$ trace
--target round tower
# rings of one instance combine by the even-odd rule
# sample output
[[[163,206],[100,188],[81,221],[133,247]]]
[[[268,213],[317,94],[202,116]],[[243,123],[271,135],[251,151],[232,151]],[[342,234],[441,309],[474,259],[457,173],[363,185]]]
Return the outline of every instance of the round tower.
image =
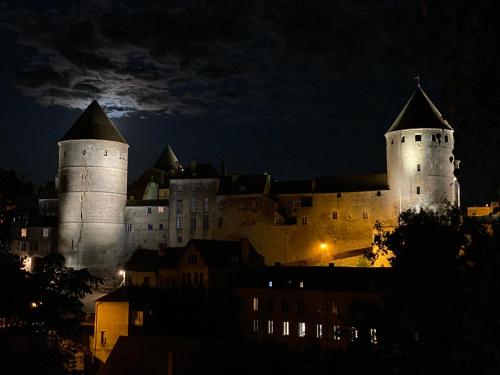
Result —
[[[453,152],[454,146],[453,129],[443,117],[419,85],[385,135],[386,141],[388,182],[395,206],[401,211],[411,208],[423,208],[438,209],[443,207],[447,204],[459,205],[459,185],[454,173],[455,167],[459,164],[454,158]]]
[[[58,190],[59,200],[59,228],[58,249],[65,257],[68,265],[75,268],[88,268],[95,274],[102,277],[111,276],[122,259],[124,245],[125,223],[124,225],[127,185],[128,145],[115,126],[106,115],[95,99],[78,119],[58,144],[59,148]]]

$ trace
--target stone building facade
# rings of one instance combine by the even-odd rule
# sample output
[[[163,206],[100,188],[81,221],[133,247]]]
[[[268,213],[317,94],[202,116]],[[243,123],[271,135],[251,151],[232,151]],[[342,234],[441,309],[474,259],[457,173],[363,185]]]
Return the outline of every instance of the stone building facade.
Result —
[[[389,229],[395,226],[400,212],[408,208],[440,208],[447,204],[459,205],[459,185],[453,173],[460,163],[453,156],[453,131],[419,85],[386,134],[387,173],[356,176],[323,176],[303,181],[275,181],[268,174],[252,176],[226,174],[223,167],[220,171],[210,165],[193,161],[184,169],[170,146],[166,147],[153,167],[149,169],[129,188],[127,201],[127,144],[97,104],[92,103],[60,143],[59,190],[60,221],[59,230],[59,249],[67,256],[69,264],[79,267],[115,266],[123,263],[136,248],[156,250],[165,247],[184,247],[192,239],[233,241],[248,238],[268,264],[280,263],[288,265],[326,265],[330,263],[347,266],[365,266],[363,254],[371,248],[376,225]]]
[[[125,207],[127,195],[127,182],[128,146],[118,130],[105,114],[97,102],[93,101],[58,144],[59,148],[58,190],[59,208],[59,224],[58,251],[64,255],[68,265],[77,268],[89,268],[97,275],[106,275],[114,270],[123,254],[124,248],[125,216]]]

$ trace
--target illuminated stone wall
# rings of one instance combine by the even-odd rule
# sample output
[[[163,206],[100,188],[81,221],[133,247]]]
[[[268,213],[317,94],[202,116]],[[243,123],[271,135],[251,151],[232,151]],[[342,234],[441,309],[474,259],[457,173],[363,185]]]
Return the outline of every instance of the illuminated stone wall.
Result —
[[[455,168],[455,162],[453,152],[454,143],[453,131],[444,129],[410,129],[391,132],[386,134],[388,181],[394,200],[400,211],[410,208],[429,208],[436,209],[441,207],[447,202],[459,205],[459,187],[453,172]]]
[[[214,178],[198,179],[189,179],[170,179],[169,208],[169,222],[168,245],[171,247],[184,247],[190,239],[214,239],[214,229],[217,224],[214,220],[213,212],[216,199],[216,194],[218,187],[218,179]],[[204,228],[204,220],[208,219],[208,227]],[[195,228],[192,227],[192,220],[195,219]],[[180,229],[178,225],[180,222]]]
[[[216,239],[225,240],[238,240],[243,237],[247,237],[255,248],[265,257],[266,264],[271,265],[277,262],[285,264],[295,264],[324,265],[332,262],[340,265],[355,266],[359,265],[361,252],[356,255],[351,252],[372,246],[375,222],[378,221],[388,229],[396,225],[397,211],[393,204],[388,190],[381,191],[354,192],[342,193],[340,198],[337,193],[312,194],[312,206],[296,206],[290,214],[296,217],[296,224],[287,224],[282,220],[281,225],[276,219],[279,215],[276,211],[279,202],[282,207],[290,199],[300,201],[300,196],[294,197],[290,195],[278,196],[276,201],[260,196],[249,197],[223,196],[218,197],[219,216],[223,218],[223,226],[216,229],[215,234]]]
[[[157,250],[161,244],[167,247],[169,227],[169,213],[168,200],[162,201],[154,201],[150,202],[144,201],[139,202],[135,201],[129,202],[125,210],[126,229],[125,232],[125,257],[129,258],[135,249],[139,248]]]
[[[59,190],[59,233],[58,250],[65,256],[68,265],[77,268],[90,268],[94,273],[104,276],[109,274],[123,259],[125,220],[125,211],[127,184],[128,145],[124,143],[100,140],[71,140],[59,142],[59,168],[58,172]]]

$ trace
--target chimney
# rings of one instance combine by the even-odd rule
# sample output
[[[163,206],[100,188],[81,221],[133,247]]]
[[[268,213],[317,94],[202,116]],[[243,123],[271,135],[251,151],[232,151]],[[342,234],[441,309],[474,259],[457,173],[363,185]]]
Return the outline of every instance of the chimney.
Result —
[[[248,238],[242,238],[240,242],[241,242],[241,263],[244,264],[249,264],[250,259],[250,242]]]
[[[191,172],[196,172],[197,166],[197,161],[196,159],[192,159],[190,163],[190,166]]]

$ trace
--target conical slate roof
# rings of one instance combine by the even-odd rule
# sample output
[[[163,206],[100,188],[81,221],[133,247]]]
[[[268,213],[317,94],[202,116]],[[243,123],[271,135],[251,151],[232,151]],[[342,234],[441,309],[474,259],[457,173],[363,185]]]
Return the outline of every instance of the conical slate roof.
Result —
[[[400,130],[423,128],[432,128],[454,130],[443,117],[419,85],[403,108],[401,112],[387,132],[387,133]]]
[[[62,139],[62,141],[69,140],[91,139],[115,141],[117,142],[127,143],[117,128],[104,112],[102,108],[96,100],[94,100],[80,116],[73,125],[67,132]]]
[[[167,171],[172,170],[176,170],[179,168],[180,164],[175,154],[170,146],[171,145],[167,145],[158,159],[154,166],[154,168]]]

